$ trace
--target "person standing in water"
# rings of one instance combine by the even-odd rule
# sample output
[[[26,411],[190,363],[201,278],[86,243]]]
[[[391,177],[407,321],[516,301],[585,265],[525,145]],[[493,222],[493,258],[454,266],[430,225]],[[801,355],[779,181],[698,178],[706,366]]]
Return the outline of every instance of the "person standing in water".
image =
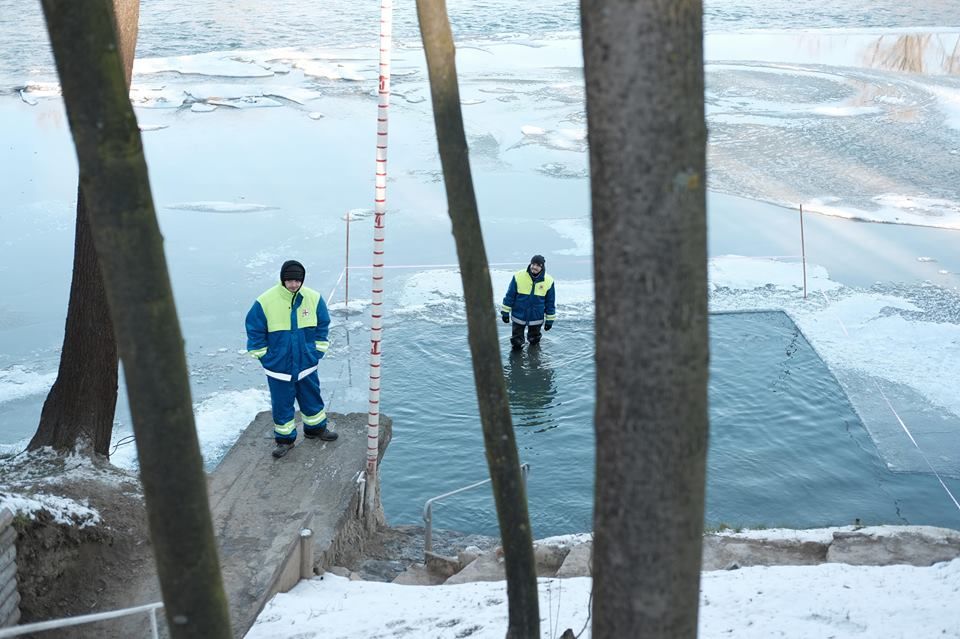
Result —
[[[550,331],[556,318],[554,278],[545,273],[545,258],[539,254],[532,257],[528,266],[514,274],[501,306],[501,318],[504,323],[512,323],[511,343],[513,350],[523,349],[524,335],[531,346],[539,345],[542,330]]]

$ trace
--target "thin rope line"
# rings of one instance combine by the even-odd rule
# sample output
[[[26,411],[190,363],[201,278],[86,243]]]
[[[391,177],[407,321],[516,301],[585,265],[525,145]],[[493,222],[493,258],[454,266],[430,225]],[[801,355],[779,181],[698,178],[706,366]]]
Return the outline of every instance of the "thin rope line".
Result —
[[[923,451],[919,446],[907,426],[894,408],[877,381],[875,379],[875,384],[882,397],[906,434],[924,460],[930,470],[935,476],[958,510],[960,512],[960,503],[947,486],[937,471],[933,466]]]
[[[907,436],[927,465],[958,510],[960,512],[960,503],[950,490],[942,478],[918,444],[907,426],[883,391],[877,380],[873,380],[881,396]],[[845,325],[839,317],[837,321],[846,336],[849,337],[849,333]],[[830,300],[821,289],[821,294],[826,302],[830,305]]]

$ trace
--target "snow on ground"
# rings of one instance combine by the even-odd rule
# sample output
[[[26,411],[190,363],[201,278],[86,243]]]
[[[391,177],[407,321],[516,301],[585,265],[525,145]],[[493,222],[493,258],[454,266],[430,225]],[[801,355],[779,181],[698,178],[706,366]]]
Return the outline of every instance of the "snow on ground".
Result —
[[[51,515],[55,523],[66,525],[74,525],[83,528],[99,524],[101,520],[100,514],[95,510],[74,500],[58,496],[39,493],[27,496],[12,493],[0,492],[0,509],[7,508],[14,513],[27,516],[35,520],[39,511],[46,511]]]
[[[755,567],[702,573],[699,636],[704,639],[727,637],[747,639],[830,637],[836,639],[869,637],[873,638],[960,637],[960,608],[955,605],[960,589],[960,559],[930,567],[894,566],[881,567],[835,564],[795,567]],[[413,586],[357,581],[329,574],[299,583],[291,592],[275,596],[261,613],[246,639],[318,638],[331,639],[367,639],[371,637],[408,637],[500,639],[505,635],[508,611],[505,582],[481,582],[450,586]],[[590,638],[589,616],[591,578],[539,579],[542,638],[556,639],[568,627],[583,638]]]
[[[82,528],[97,525],[101,522],[101,515],[86,503],[44,492],[44,485],[57,486],[65,483],[74,484],[86,481],[107,482],[118,485],[132,479],[120,470],[112,471],[97,467],[88,456],[76,453],[60,457],[48,447],[6,459],[0,460],[0,479],[3,489],[0,493],[0,509],[8,508],[12,513],[36,519],[40,511],[47,511],[55,523],[66,525],[74,525]],[[57,465],[59,472],[55,475],[50,474],[50,463]]]

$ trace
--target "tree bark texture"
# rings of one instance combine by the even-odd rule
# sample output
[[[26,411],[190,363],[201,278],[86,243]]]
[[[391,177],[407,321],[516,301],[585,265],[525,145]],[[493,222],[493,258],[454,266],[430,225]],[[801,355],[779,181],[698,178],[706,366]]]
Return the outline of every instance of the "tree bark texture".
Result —
[[[29,451],[49,445],[58,451],[89,450],[90,445],[97,454],[108,455],[116,406],[118,382],[118,357],[112,322],[109,317],[102,277],[91,234],[82,194],[78,188],[77,212],[73,269],[64,340],[57,377],[43,405],[38,428],[28,446]]]
[[[537,583],[526,495],[515,440],[501,361],[492,288],[471,174],[467,144],[463,125],[455,62],[455,50],[444,0],[417,0],[418,17],[426,55],[439,151],[464,291],[469,340],[488,465],[491,478],[505,556],[509,611],[508,639],[540,639]]]
[[[705,143],[702,8],[701,0],[581,0],[590,158],[596,299],[596,475],[593,560],[593,638],[634,637],[673,639],[696,636],[708,425],[707,403],[708,355],[706,268]]]
[[[37,431],[28,446],[29,451],[48,445],[59,451],[72,451],[79,443],[83,451],[90,445],[95,453],[109,455],[117,397],[118,375],[118,356],[112,321],[107,312],[107,302],[101,272],[89,226],[82,190],[78,186],[76,227],[72,278],[63,345],[57,377],[44,403]],[[115,23],[127,87],[130,86],[138,30],[139,0],[114,0]]]
[[[110,0],[41,0],[46,20],[80,167],[80,182],[98,255],[128,390],[150,528],[170,633],[173,638],[231,637],[229,616],[220,573],[199,446],[194,423],[185,354],[151,193],[140,134],[129,98],[113,23],[113,8]]]

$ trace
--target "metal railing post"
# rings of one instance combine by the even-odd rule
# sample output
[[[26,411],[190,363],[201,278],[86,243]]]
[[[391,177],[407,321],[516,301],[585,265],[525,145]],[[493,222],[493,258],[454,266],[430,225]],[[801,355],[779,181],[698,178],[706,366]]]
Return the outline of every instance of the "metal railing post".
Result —
[[[489,478],[429,499],[425,503],[423,511],[423,519],[425,523],[424,530],[424,547],[425,553],[432,553],[432,506],[434,502],[480,486],[492,482]],[[526,483],[530,466],[527,462],[521,465],[521,474],[525,485]]]
[[[425,521],[425,552],[432,552],[432,505],[429,501],[425,507],[424,517]]]
[[[314,552],[313,533],[311,529],[305,528],[300,531],[300,575],[301,579],[311,579],[314,575]]]

